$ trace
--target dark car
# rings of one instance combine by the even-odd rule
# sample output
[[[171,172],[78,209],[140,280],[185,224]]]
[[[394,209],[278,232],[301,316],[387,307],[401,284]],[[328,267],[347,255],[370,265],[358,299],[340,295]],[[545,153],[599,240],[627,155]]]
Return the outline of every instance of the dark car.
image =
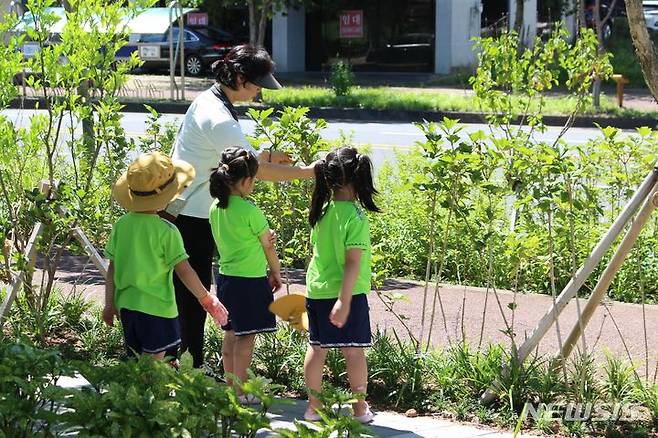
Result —
[[[212,63],[224,57],[227,52],[239,42],[231,34],[218,28],[212,27],[197,28],[193,27],[184,27],[184,50],[185,60],[184,65],[186,75],[195,76],[201,75],[208,70]],[[142,34],[139,39],[140,51],[140,56],[144,61],[143,68],[148,70],[169,69],[169,30],[163,34]],[[173,27],[172,32],[175,49],[179,36],[179,27]],[[179,68],[180,60],[177,60],[176,68]]]
[[[394,67],[415,68],[427,68],[433,66],[434,58],[434,35],[429,33],[407,33],[400,36],[382,47],[370,49],[367,54],[366,61],[369,63]]]
[[[612,0],[601,0],[599,4],[599,15],[602,22],[609,15],[609,19],[604,23],[602,23],[602,36],[605,41],[612,35],[612,31],[615,18],[620,15],[625,11],[625,2],[621,0],[614,1],[614,6]],[[596,30],[596,26],[594,14],[595,0],[585,0],[585,19],[587,27]],[[610,10],[612,6],[614,9]]]

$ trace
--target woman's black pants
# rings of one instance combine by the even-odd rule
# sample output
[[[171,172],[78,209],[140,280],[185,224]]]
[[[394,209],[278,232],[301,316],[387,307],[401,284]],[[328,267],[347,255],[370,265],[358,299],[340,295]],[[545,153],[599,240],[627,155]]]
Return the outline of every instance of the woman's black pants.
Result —
[[[204,339],[204,328],[207,314],[193,294],[187,289],[174,272],[174,283],[181,333],[180,354],[188,350],[193,359],[193,366],[197,368],[202,366],[204,359],[203,351]],[[191,267],[195,270],[203,285],[210,291],[212,274],[212,259],[214,252],[214,244],[210,224],[208,219],[179,215],[174,222],[182,236]],[[176,350],[167,351],[167,356],[176,356]]]

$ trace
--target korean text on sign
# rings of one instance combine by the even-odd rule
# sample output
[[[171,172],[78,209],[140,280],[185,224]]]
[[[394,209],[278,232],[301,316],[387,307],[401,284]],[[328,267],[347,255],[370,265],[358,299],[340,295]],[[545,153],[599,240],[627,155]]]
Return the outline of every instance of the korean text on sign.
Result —
[[[342,11],[339,17],[339,38],[363,38],[363,10],[349,10],[347,11]]]

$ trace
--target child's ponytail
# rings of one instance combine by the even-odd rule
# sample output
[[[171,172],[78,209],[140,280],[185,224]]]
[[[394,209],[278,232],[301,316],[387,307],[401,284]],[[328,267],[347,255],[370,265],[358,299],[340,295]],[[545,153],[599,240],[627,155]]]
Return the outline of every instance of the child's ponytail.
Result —
[[[219,207],[223,209],[227,208],[230,194],[230,178],[228,174],[228,166],[225,164],[221,164],[218,168],[213,169],[210,178],[210,185],[209,187],[211,196],[217,199]]]
[[[381,211],[374,202],[373,196],[378,194],[378,191],[374,187],[372,175],[372,163],[369,157],[363,154],[357,154],[357,165],[355,173],[355,178],[354,185],[356,192],[357,198],[363,207],[370,211],[377,212],[381,212]]]
[[[242,179],[248,177],[254,178],[259,167],[257,157],[251,152],[239,147],[232,147],[224,149],[218,167],[213,170],[210,177],[210,195],[218,200],[218,206],[223,209],[227,208],[231,191],[231,187],[237,183]]]
[[[311,226],[315,225],[323,215],[325,205],[330,199],[331,193],[327,181],[327,177],[326,173],[327,169],[327,165],[326,160],[322,160],[314,166],[315,179],[315,186],[312,198],[309,214],[309,222]]]

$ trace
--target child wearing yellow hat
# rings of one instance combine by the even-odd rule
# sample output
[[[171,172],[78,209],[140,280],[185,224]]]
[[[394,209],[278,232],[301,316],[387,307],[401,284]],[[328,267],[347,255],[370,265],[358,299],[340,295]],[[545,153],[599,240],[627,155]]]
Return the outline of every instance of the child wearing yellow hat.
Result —
[[[112,192],[115,199],[128,212],[115,223],[105,250],[105,255],[110,261],[106,282],[105,303],[103,318],[108,325],[113,326],[115,316],[121,320],[126,348],[131,355],[148,354],[159,360],[164,358],[165,351],[180,344],[180,330],[172,276],[174,269],[180,278],[218,325],[226,324],[227,312],[216,296],[209,293],[190,266],[180,233],[174,225],[158,216],[158,211],[162,210],[191,183],[195,175],[194,168],[186,162],[173,160],[158,152],[142,154],[116,182]]]

